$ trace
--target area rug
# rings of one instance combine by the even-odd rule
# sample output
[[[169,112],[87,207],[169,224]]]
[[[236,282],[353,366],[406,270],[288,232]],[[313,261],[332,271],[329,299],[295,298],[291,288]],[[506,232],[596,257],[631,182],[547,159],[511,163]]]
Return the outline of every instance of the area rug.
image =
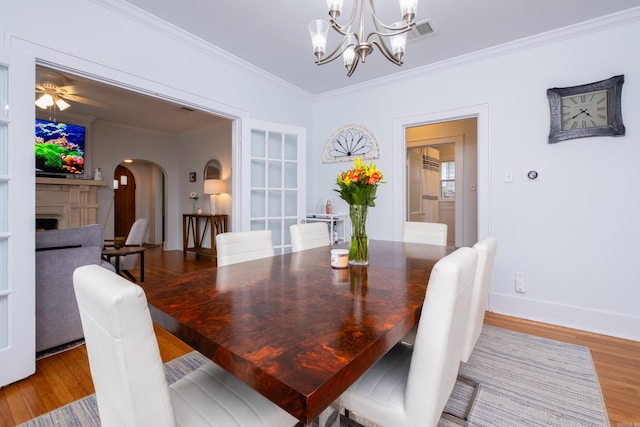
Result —
[[[474,404],[469,415],[469,425],[481,427],[548,426],[610,426],[589,348],[546,339],[486,325],[469,361],[461,369],[460,373],[477,381],[481,384]],[[91,395],[20,425],[26,427],[80,426],[85,427],[100,426],[95,396]],[[206,359],[195,351],[165,364],[167,380],[172,382],[201,365]],[[463,413],[471,397],[471,388],[458,381],[447,405],[445,411],[456,414]],[[358,427],[357,422],[340,417],[340,426],[345,427]],[[454,426],[449,421],[442,419],[438,427]],[[362,424],[369,425],[365,420],[359,420]]]

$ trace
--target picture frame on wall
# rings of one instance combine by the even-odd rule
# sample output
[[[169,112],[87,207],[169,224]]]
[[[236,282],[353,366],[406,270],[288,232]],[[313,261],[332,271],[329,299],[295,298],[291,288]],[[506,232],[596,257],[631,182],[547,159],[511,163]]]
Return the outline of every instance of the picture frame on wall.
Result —
[[[196,172],[190,172],[189,175],[189,182],[196,182]]]

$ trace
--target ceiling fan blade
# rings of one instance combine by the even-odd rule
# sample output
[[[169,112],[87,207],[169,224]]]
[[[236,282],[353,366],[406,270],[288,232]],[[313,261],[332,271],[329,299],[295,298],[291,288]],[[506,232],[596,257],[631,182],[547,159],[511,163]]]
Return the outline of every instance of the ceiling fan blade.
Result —
[[[74,102],[77,102],[101,108],[107,108],[104,104],[85,97],[80,96],[71,94],[60,95],[61,98]]]

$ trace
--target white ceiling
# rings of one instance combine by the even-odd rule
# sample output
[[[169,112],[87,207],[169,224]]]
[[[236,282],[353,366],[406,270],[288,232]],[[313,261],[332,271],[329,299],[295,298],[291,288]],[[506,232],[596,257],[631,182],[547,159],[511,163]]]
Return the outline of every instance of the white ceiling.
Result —
[[[399,71],[423,66],[592,19],[640,5],[637,0],[419,0],[416,22],[430,19],[437,33],[408,43],[404,60],[405,64],[400,68],[384,59],[377,50],[367,60],[366,64],[360,64],[352,77],[347,78],[341,59],[322,66],[315,65],[307,25],[314,19],[328,19],[326,0],[285,0],[271,1],[249,0],[218,1],[206,0],[126,0],[131,4],[219,47],[236,56],[313,94],[317,94],[392,74]],[[397,0],[376,0],[376,13],[387,24],[400,20],[400,12]],[[352,0],[344,2],[343,19],[350,14]],[[327,50],[331,51],[337,41],[331,29]]]
[[[310,20],[327,17],[326,0],[286,0],[270,1],[248,0],[219,1],[205,0],[128,0],[133,16],[149,13],[234,55],[312,94],[318,94],[442,61],[639,6],[640,0],[440,0],[420,1],[416,21],[431,20],[435,34],[408,42],[403,67],[390,64],[376,49],[349,79],[340,59],[322,66],[315,65],[307,26]],[[68,112],[176,134],[214,123],[214,116],[199,111],[189,112],[176,105],[67,74],[68,83],[78,95],[97,101],[95,105],[73,102]],[[377,0],[376,12],[387,24],[399,20],[399,8],[396,0]],[[327,51],[331,51],[337,38],[330,33]],[[346,1],[342,18],[349,14],[352,2]]]

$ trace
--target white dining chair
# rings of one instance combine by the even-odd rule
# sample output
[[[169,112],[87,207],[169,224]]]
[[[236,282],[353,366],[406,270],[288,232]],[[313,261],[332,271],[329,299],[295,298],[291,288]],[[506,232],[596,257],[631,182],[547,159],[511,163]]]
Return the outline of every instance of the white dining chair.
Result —
[[[477,262],[477,251],[470,248],[460,248],[436,263],[430,276],[414,347],[397,344],[340,396],[338,403],[348,416],[352,412],[378,425],[385,427],[436,426],[455,384],[459,368]]]
[[[447,245],[447,235],[448,229],[447,224],[426,222],[408,221],[404,223],[403,228],[402,241],[410,243],[420,243],[445,246]]]
[[[142,246],[146,237],[149,222],[147,218],[138,218],[132,225],[125,241],[125,246]],[[135,269],[140,257],[139,253],[130,255],[121,256],[119,260],[120,271],[124,272],[131,280],[136,281],[135,277],[129,271]],[[107,242],[104,246],[110,246]]]
[[[103,427],[132,427],[219,426],[274,427],[295,425],[298,421],[289,414],[217,365],[210,361],[169,386],[166,381],[164,370],[144,291],[137,285],[112,272],[95,265],[90,265],[74,270],[74,286],[81,319],[101,423]]]
[[[326,246],[330,246],[330,238],[327,224],[320,222],[309,222],[311,223],[292,224],[290,227],[290,233],[292,248],[292,252],[297,252],[303,250]]]
[[[488,299],[494,262],[497,248],[497,241],[495,237],[489,236],[484,239],[476,243],[473,247],[478,253],[478,260],[469,310],[469,314],[461,357],[461,363],[467,363],[480,336],[483,327],[485,314],[488,306]],[[480,383],[465,375],[459,374],[457,380],[465,383],[472,388],[470,399],[462,419],[466,421],[475,403]]]
[[[254,231],[232,232],[221,233],[216,236],[217,266],[222,266],[263,258],[274,256],[274,251],[272,239],[272,234],[270,230],[252,230]]]
[[[490,289],[493,267],[497,249],[497,240],[494,236],[489,236],[478,242],[472,247],[478,252],[478,263],[475,278],[470,307],[469,318],[465,339],[461,361],[466,364],[476,344],[481,333],[484,322],[485,313],[488,307],[488,297]]]
[[[445,246],[447,245],[447,235],[448,225],[440,223],[422,222],[408,221],[404,223],[403,228],[402,241],[409,243],[418,243]],[[402,342],[407,345],[414,345],[417,329],[414,328],[404,336],[401,341]]]

